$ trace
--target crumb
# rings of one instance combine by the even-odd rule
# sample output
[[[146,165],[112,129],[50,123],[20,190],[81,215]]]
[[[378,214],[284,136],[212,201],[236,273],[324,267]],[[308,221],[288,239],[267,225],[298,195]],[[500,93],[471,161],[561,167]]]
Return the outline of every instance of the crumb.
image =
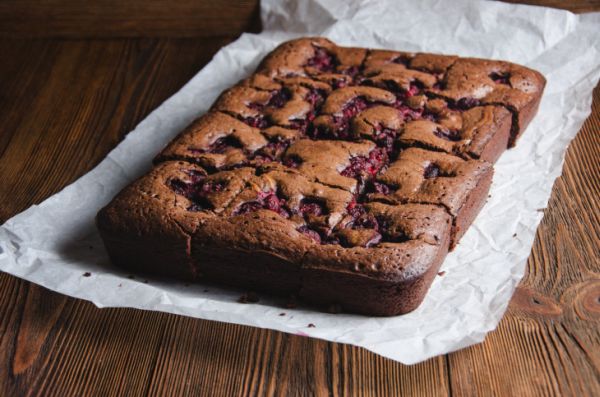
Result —
[[[83,275],[83,277],[90,277],[91,275],[91,273],[89,272],[85,272]]]
[[[513,237],[517,237],[517,233],[514,233],[512,237],[515,238]]]
[[[131,279],[135,279],[135,276],[131,275],[127,275],[127,278]]]
[[[118,287],[122,287],[122,284],[119,284]]]
[[[308,328],[315,328],[316,327],[313,323],[309,323],[308,326]]]
[[[342,310],[341,311],[341,306],[338,304],[332,304],[328,306],[327,310],[329,313],[336,314],[340,313]]]
[[[239,304],[240,303],[255,303],[259,301],[259,299],[256,293],[252,292],[248,292],[244,294],[238,299]]]
[[[280,316],[284,316],[287,314],[283,312],[278,315]]]
[[[446,271],[440,271],[439,273],[438,271],[438,276],[444,276],[446,273]]]
[[[540,208],[536,209],[536,211],[540,212],[544,212],[545,208]]]
[[[488,195],[488,199],[489,198],[493,197],[490,195],[492,194]]]

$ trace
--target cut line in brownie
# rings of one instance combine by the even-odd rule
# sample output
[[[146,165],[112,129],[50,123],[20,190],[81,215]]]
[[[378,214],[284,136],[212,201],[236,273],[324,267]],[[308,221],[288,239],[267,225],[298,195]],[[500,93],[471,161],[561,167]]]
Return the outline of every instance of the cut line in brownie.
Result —
[[[207,114],[199,117],[155,157],[152,171],[122,191],[97,217],[98,226],[113,263],[129,269],[193,280],[203,278],[246,288],[295,295],[320,304],[337,304],[349,311],[374,315],[395,315],[415,309],[422,300],[448,250],[456,245],[486,201],[493,174],[493,165],[505,149],[513,145],[535,113],[546,81],[539,73],[512,63],[439,55],[340,47],[323,38],[304,38],[282,44],[264,59],[254,74],[222,93]]]

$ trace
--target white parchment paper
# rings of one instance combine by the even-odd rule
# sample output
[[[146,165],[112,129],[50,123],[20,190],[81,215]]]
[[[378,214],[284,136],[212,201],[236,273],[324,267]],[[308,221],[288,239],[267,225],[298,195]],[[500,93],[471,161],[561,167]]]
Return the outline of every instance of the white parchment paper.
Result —
[[[555,177],[560,175],[566,148],[590,112],[593,89],[600,76],[600,13],[577,16],[565,11],[501,3],[460,0],[393,1],[263,0],[261,12],[265,31],[259,35],[246,34],[220,51],[190,82],[142,121],[96,168],[59,193],[7,221],[0,229],[0,270],[28,280],[64,294],[91,301],[99,307],[132,307],[262,327],[360,346],[408,365],[479,342],[497,325],[522,274]],[[327,36],[340,44],[496,58],[517,62],[541,71],[549,82],[538,114],[514,149],[505,153],[497,164],[490,200],[455,251],[450,254],[443,265],[445,276],[437,277],[423,304],[413,313],[393,318],[374,318],[342,314],[325,314],[306,308],[284,309],[278,299],[262,296],[259,304],[237,304],[240,291],[207,285],[191,285],[137,276],[134,280],[109,263],[93,223],[94,215],[127,183],[149,169],[151,158],[192,119],[206,110],[221,91],[252,72],[260,59],[282,41],[307,34]]]

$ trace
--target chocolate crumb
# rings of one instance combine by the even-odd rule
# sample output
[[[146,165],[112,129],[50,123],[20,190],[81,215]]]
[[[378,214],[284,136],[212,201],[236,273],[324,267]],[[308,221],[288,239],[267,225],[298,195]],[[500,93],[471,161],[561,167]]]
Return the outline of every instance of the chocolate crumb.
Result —
[[[315,328],[316,327],[313,323],[309,323],[308,326],[308,328]]]
[[[119,284],[118,287],[122,287],[122,284]]]
[[[83,275],[83,277],[90,277],[91,275],[91,273],[89,272],[85,272]]]
[[[439,273],[438,271],[438,276],[444,276],[446,272],[447,271],[440,271]]]
[[[283,313],[283,312],[278,315],[280,316],[285,316],[286,314],[287,313]]]
[[[515,238],[513,237],[517,237],[517,233],[514,233],[512,237]]]

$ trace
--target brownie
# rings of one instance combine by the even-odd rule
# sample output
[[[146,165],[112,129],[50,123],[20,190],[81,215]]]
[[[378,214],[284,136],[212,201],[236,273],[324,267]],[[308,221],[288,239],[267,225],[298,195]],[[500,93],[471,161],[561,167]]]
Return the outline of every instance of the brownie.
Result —
[[[119,193],[97,216],[97,224],[112,262],[123,268],[192,281],[204,279],[256,291],[296,296],[319,305],[335,305],[349,312],[385,316],[413,311],[422,301],[447,252],[456,246],[485,202],[492,179],[494,163],[506,148],[513,147],[536,112],[546,80],[538,72],[507,62],[418,53],[341,47],[324,38],[303,38],[281,44],[263,60],[254,74],[221,94],[207,113],[194,121],[155,157],[153,169]]]

